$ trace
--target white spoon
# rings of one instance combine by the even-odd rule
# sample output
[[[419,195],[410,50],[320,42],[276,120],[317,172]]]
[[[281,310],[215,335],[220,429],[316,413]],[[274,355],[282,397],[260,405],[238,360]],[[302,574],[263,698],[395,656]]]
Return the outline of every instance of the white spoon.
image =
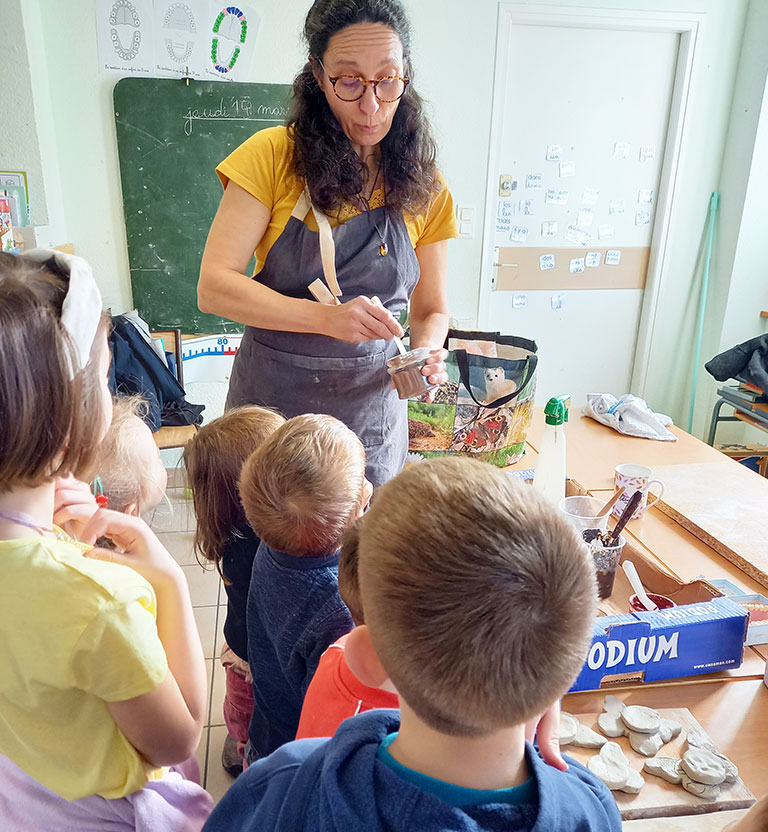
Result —
[[[393,336],[393,340],[398,350],[401,355],[405,355],[408,351],[400,338],[396,336]],[[376,305],[383,309],[386,309],[381,301],[377,296],[373,296],[371,299]]]
[[[632,561],[626,560],[621,565],[641,604],[649,611],[655,611],[659,607],[649,598]]]

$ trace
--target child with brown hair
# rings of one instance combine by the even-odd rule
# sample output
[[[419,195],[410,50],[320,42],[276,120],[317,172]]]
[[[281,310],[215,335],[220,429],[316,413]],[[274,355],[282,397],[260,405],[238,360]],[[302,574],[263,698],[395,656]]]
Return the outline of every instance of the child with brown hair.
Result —
[[[226,691],[223,704],[224,719],[229,733],[222,755],[222,764],[233,776],[242,771],[245,747],[253,706],[252,680],[248,663],[246,609],[252,566],[260,541],[248,523],[239,496],[237,486],[244,463],[285,420],[280,414],[263,407],[243,406],[229,411],[201,428],[185,448],[183,457],[196,515],[194,547],[199,557],[214,563],[222,577],[228,601],[221,660],[226,672]]]
[[[0,554],[4,574],[0,589],[0,816],[8,832],[89,832],[163,829],[188,832],[200,829],[213,803],[206,792],[166,766],[185,764],[199,743],[205,715],[206,688],[204,660],[183,571],[141,519],[104,509],[94,512],[76,542],[53,523],[56,478],[72,475],[84,480],[92,474],[95,452],[109,425],[112,405],[107,383],[110,359],[100,295],[87,264],[82,259],[46,251],[20,255],[0,254]],[[90,546],[102,534],[113,541],[117,549],[107,552]]]
[[[344,532],[357,520],[369,501],[373,489],[365,477],[365,453],[358,437],[341,422],[331,416],[310,414],[292,418],[276,431],[246,462],[240,480],[240,494],[247,519],[262,541],[254,560],[247,608],[248,652],[253,679],[254,711],[249,729],[248,762],[264,756],[295,737],[304,696],[321,656],[328,646],[353,628],[353,621],[338,592],[338,552]]]
[[[413,465],[381,488],[361,525],[358,550],[360,591],[366,622],[348,635],[346,655],[351,671],[366,684],[379,687],[389,678],[398,690],[401,711],[375,710],[346,720],[330,740],[298,740],[251,766],[214,811],[205,828],[211,832],[268,832],[274,830],[329,832],[340,829],[444,831],[620,832],[621,818],[613,796],[584,766],[570,760],[567,772],[546,765],[535,748],[525,741],[525,723],[565,694],[583,666],[591,641],[596,611],[595,571],[577,534],[555,508],[530,489],[493,466],[465,459],[439,458]]]
[[[344,719],[377,708],[399,708],[398,699],[394,688],[372,688],[362,683],[349,669],[345,656],[346,634],[336,641],[323,653],[304,697],[296,738],[331,737]],[[360,520],[344,534],[339,556],[338,571],[339,595],[349,610],[356,627],[365,623],[358,581],[358,548]]]

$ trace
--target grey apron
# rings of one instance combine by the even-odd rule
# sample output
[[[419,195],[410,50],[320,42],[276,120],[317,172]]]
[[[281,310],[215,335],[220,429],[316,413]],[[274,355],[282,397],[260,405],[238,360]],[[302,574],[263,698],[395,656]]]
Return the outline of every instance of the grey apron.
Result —
[[[398,352],[392,341],[379,340],[352,344],[322,335],[259,329],[248,326],[234,361],[226,405],[228,409],[245,403],[273,407],[288,418],[305,413],[324,413],[338,418],[357,434],[365,448],[367,478],[378,487],[402,470],[408,446],[407,405],[392,389],[385,362]],[[384,206],[353,217],[332,230],[336,271],[342,303],[361,295],[377,296],[396,318],[405,307],[419,279],[420,269],[401,211],[394,217]],[[307,285],[324,276],[318,232],[310,230],[304,223],[306,201],[303,195],[282,233],[269,251],[263,268],[254,279],[288,297],[313,299]],[[387,256],[381,256],[382,245],[386,244]]]

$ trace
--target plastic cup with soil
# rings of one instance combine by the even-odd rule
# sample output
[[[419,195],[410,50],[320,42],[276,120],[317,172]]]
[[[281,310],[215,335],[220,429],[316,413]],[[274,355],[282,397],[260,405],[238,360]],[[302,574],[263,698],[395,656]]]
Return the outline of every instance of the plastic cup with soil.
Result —
[[[581,533],[594,559],[598,588],[599,599],[609,598],[612,592],[616,574],[626,540],[620,536],[616,545],[605,545],[610,538],[610,532],[604,532],[599,529],[587,529]]]
[[[429,347],[421,347],[403,354],[397,355],[387,361],[388,372],[391,376],[400,400],[419,396],[439,385],[431,384],[421,371],[431,353]]]
[[[566,497],[560,501],[559,508],[573,526],[580,532],[590,529],[598,529],[606,531],[609,519],[609,513],[599,518],[597,513],[604,507],[605,502],[590,496],[579,496]]]

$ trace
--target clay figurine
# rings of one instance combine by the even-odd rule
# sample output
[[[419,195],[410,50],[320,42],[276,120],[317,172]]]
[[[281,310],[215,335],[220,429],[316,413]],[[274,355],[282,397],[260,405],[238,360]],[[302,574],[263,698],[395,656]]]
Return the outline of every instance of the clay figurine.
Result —
[[[644,761],[643,770],[650,774],[657,776],[675,785],[681,784],[680,760],[676,758],[666,757],[656,757]]]

